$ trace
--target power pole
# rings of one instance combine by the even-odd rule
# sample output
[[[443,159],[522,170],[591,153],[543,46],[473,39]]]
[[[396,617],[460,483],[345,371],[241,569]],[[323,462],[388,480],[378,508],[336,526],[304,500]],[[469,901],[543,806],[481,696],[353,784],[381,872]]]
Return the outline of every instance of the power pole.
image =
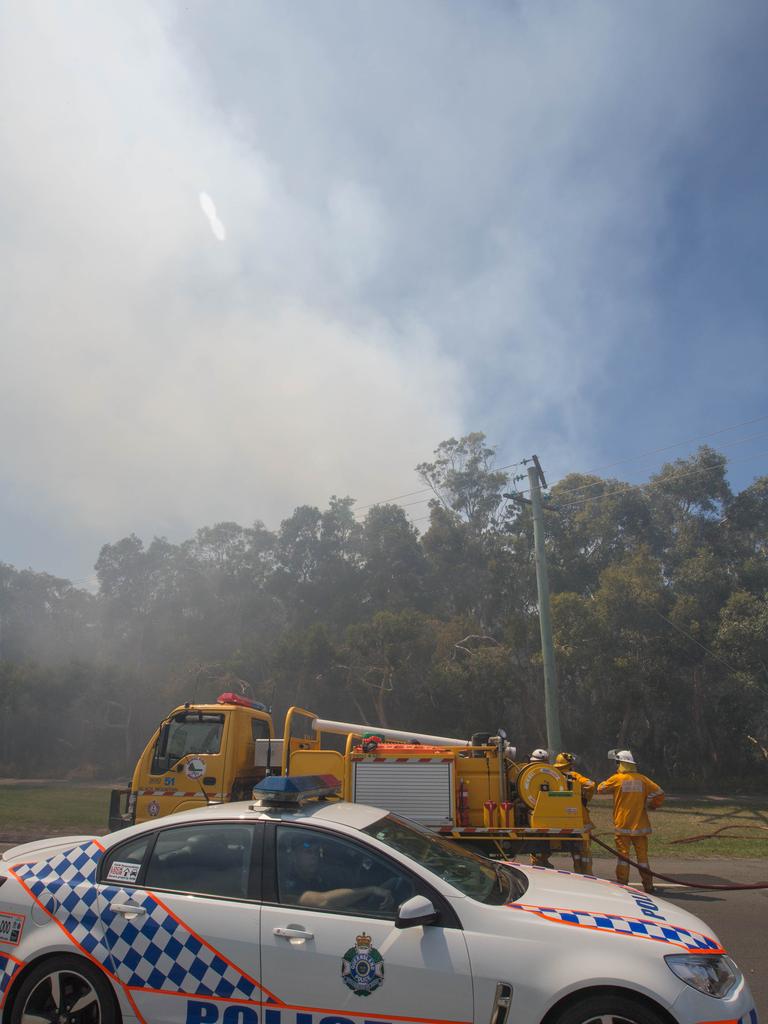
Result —
[[[559,716],[557,681],[551,623],[549,586],[545,547],[543,512],[541,497],[541,486],[547,487],[546,481],[537,456],[533,455],[533,463],[527,470],[530,488],[530,496],[533,520],[536,574],[544,677],[546,727],[548,749],[553,752],[558,752],[562,749]]]

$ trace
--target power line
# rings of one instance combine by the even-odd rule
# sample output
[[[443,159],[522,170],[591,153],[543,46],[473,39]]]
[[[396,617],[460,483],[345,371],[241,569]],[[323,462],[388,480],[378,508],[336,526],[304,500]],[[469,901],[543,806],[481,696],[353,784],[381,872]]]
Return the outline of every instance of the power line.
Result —
[[[596,480],[586,484],[582,484],[572,488],[558,489],[558,502],[561,496],[566,496],[580,493],[587,490],[592,487],[598,487],[605,480]],[[722,448],[727,448],[742,444],[768,436],[768,431],[762,431],[758,433],[750,435],[744,438],[725,442],[718,447]],[[523,494],[528,493],[528,488],[518,490],[518,494]],[[627,484],[621,486],[646,486],[646,484],[639,484],[637,485]],[[644,456],[632,457],[635,458],[640,458]],[[645,454],[655,454],[653,452]],[[582,475],[591,475],[589,474],[579,474]],[[617,462],[612,465],[618,465]]]
[[[403,504],[401,503],[399,507],[404,508],[412,507],[416,505],[422,505],[434,499],[427,496],[427,498],[423,498],[416,501]]]
[[[434,496],[434,490],[430,487],[426,487],[421,489],[390,498],[372,502],[368,504],[356,507],[354,511],[356,515],[376,506],[389,504],[398,501],[402,498],[412,497],[418,495],[427,493]],[[516,468],[518,466],[523,465],[523,460],[499,467],[493,470],[493,472],[502,472],[508,469]],[[411,504],[421,504],[432,499],[427,498],[422,501],[410,503]]]
[[[634,462],[690,444],[720,435],[739,428],[768,420],[768,414],[766,414],[672,443],[612,462],[585,472],[583,475],[591,475],[626,464]],[[404,508],[426,503],[432,499],[434,492],[430,486],[386,499],[359,506],[354,511],[355,516],[375,506],[397,502],[401,499],[425,494],[429,497],[400,506]],[[560,491],[558,496],[565,496],[586,490],[590,487],[597,486],[597,481]],[[727,442],[721,447],[728,447],[765,436],[768,432],[763,432],[735,441]],[[499,467],[494,472],[501,472],[524,465],[527,460],[519,461]],[[528,493],[528,488],[523,488],[517,492],[522,495]],[[426,516],[421,519],[430,518]]]
[[[617,494],[628,493],[633,490],[654,487],[661,487],[669,481],[679,479],[693,475],[715,471],[723,467],[720,462],[709,466],[700,466],[690,470],[681,471],[669,474],[662,479],[639,484],[625,484],[617,488],[571,502],[561,503],[558,499],[557,506],[551,506],[560,510],[577,507],[590,502],[595,502]],[[729,460],[728,465],[732,465],[768,454],[768,450],[746,456],[742,459]]]
[[[360,506],[355,509],[355,514],[376,506],[390,503],[398,501],[402,498],[412,497],[413,496],[424,493],[427,491],[431,492],[432,488],[424,488],[397,496],[396,496],[379,501],[372,502],[366,505]]]
[[[727,441],[720,445],[721,448],[728,448],[768,436],[768,431],[762,431],[743,438],[731,441]],[[600,481],[593,481],[586,484],[581,484],[576,487],[559,490],[558,495],[567,495],[577,493],[599,485]],[[642,458],[665,451],[689,442],[680,442],[679,444],[664,447],[623,460],[625,462],[636,461]],[[692,442],[713,435],[702,435],[701,437],[691,439]],[[591,475],[598,470],[594,470],[580,475]],[[617,462],[610,465],[615,466],[622,463]],[[518,493],[527,493],[526,489]]]
[[[675,623],[649,603],[642,601],[644,605],[672,628],[700,648],[703,652],[726,668],[731,675],[739,674],[725,659],[710,649],[690,633]],[[711,472],[723,466],[719,463],[709,467],[698,467],[693,470],[670,474],[661,481],[651,481],[642,485],[630,485],[619,490],[625,491],[635,487],[661,486],[669,480],[694,475],[701,472]],[[577,502],[571,503],[569,507],[600,499],[617,490]],[[760,685],[751,673],[747,673],[755,687],[761,692],[768,695],[768,691]],[[411,522],[418,522],[432,517],[425,516]],[[745,461],[756,456],[748,456],[744,459],[731,461]],[[768,451],[757,453],[757,457],[768,454]]]
[[[702,650],[725,667],[731,674],[736,675],[737,671],[727,662],[720,656],[708,648],[695,637],[679,626],[656,609],[646,602],[642,602],[651,610],[675,630],[698,646]],[[757,688],[762,692],[768,694],[768,690],[765,690],[752,676],[752,681]]]
[[[574,501],[568,502],[561,502],[558,495],[557,505],[550,505],[551,511],[558,511],[576,508],[582,505],[598,502],[607,498],[641,489],[654,488],[659,488],[668,482],[703,473],[713,472],[723,467],[719,460],[717,464],[700,466],[693,469],[680,470],[669,474],[662,479],[639,484],[624,484],[619,487]],[[742,462],[768,455],[768,450],[746,456],[742,459],[730,459],[728,465],[738,464]],[[429,514],[409,520],[414,525],[432,518]],[[736,444],[765,435],[764,433],[750,438],[742,439],[731,444]],[[572,493],[577,493],[584,488],[578,488],[570,492],[560,492],[565,494]],[[527,488],[517,492],[521,495],[527,493]],[[422,504],[425,502],[416,502],[415,504]]]
[[[667,482],[699,474],[717,471],[723,466],[719,463],[708,466],[700,466],[690,470],[686,469],[671,473],[662,479],[639,484],[624,484],[619,487],[575,501],[562,503],[558,499],[557,504],[549,506],[551,511],[559,511],[578,507],[591,502],[595,503],[612,496],[647,488],[662,488]],[[729,460],[729,465],[768,455],[768,450],[746,456],[742,459]],[[429,515],[410,520],[413,524],[429,519]],[[524,494],[525,490],[517,493]]]
[[[574,508],[592,501],[598,501],[616,494],[627,493],[636,488],[645,488],[658,485],[669,480],[705,472],[715,471],[719,464],[711,467],[698,467],[693,470],[670,474],[661,481],[649,481],[643,484],[626,484],[612,490],[571,502],[561,502],[562,497],[577,494],[599,485],[598,481],[558,491],[558,508]],[[735,429],[768,420],[767,414],[683,440],[616,461],[588,471],[583,475],[590,475],[656,455],[681,446],[721,435]],[[436,495],[431,486],[354,508],[354,516],[376,506],[397,502],[404,498],[425,494],[430,496],[400,505],[403,509],[425,504]],[[764,437],[768,430],[726,443],[720,447],[730,447]],[[95,573],[83,579],[69,582],[72,587],[84,586],[97,581],[99,575]],[[524,459],[497,468],[493,472],[502,472],[526,464],[528,460]],[[413,524],[431,519],[431,514],[409,519]],[[521,495],[526,494],[529,489],[525,488],[516,492]],[[746,458],[759,457],[768,453],[761,452]],[[742,460],[730,460],[729,464],[746,461]]]
[[[584,475],[590,475],[631,462],[641,460],[647,457],[665,452],[681,446],[717,436],[728,431],[768,420],[768,414],[727,426],[714,431],[695,436],[681,441],[670,444],[610,463],[585,472]]]
[[[559,489],[557,495],[558,506],[564,508],[577,503],[562,502],[561,497],[582,493],[590,488],[600,486],[605,480],[598,480],[572,488]],[[641,484],[622,483],[620,487],[607,492],[590,496],[584,499],[585,502],[589,500],[597,500],[610,494],[616,493],[636,487],[645,487],[654,485],[654,481],[649,481]],[[719,447],[728,448],[768,436],[768,430],[744,438],[724,443]],[[673,478],[683,471],[667,475],[666,479]],[[528,488],[516,492],[521,495],[528,493]],[[738,462],[743,460],[729,460],[729,465],[733,462]],[[695,472],[699,470],[691,470]]]
[[[69,580],[70,585],[74,587],[86,585],[97,581],[99,577],[97,573],[90,574],[90,576],[80,580],[74,580],[76,581]]]

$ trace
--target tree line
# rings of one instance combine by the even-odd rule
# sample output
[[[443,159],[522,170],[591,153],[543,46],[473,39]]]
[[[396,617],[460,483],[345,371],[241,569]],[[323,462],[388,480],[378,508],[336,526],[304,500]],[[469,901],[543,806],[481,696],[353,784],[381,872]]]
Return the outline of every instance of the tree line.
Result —
[[[95,564],[99,592],[91,594],[55,577],[0,564],[0,776],[124,777],[158,721],[178,702],[214,699],[221,690],[238,690],[273,706],[279,728],[285,708],[296,702],[329,717],[459,736],[503,727],[522,754],[546,744],[531,517],[524,492],[514,499],[517,481],[499,467],[483,433],[445,441],[416,469],[430,497],[428,523],[420,534],[399,505],[381,504],[356,512],[354,499],[332,497],[324,510],[301,505],[274,530],[228,522],[202,528],[180,544],[158,537],[146,544],[134,534],[103,546]],[[768,476],[733,494],[726,477],[727,459],[704,446],[694,456],[666,464],[642,486],[593,475],[570,474],[549,490],[545,516],[564,744],[596,775],[607,769],[607,748],[630,746],[651,775],[679,788],[764,787],[768,773]]]

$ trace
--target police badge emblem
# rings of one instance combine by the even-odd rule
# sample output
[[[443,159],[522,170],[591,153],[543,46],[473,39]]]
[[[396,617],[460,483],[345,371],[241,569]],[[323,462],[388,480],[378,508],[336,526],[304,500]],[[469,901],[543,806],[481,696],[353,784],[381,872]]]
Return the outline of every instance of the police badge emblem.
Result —
[[[380,987],[384,979],[384,964],[383,957],[372,945],[372,938],[365,933],[356,936],[356,944],[343,955],[341,969],[342,980],[356,995],[367,996]]]

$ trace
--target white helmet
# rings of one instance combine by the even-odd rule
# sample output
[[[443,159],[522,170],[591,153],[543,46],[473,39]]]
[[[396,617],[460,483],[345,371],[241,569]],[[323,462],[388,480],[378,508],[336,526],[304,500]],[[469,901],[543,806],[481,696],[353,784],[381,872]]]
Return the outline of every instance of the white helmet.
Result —
[[[537,748],[530,754],[530,762],[549,762],[549,752],[546,750],[541,748]]]
[[[613,750],[613,749],[608,752],[608,758],[615,761],[629,764],[636,765],[636,762],[631,751],[627,749],[621,750]]]

